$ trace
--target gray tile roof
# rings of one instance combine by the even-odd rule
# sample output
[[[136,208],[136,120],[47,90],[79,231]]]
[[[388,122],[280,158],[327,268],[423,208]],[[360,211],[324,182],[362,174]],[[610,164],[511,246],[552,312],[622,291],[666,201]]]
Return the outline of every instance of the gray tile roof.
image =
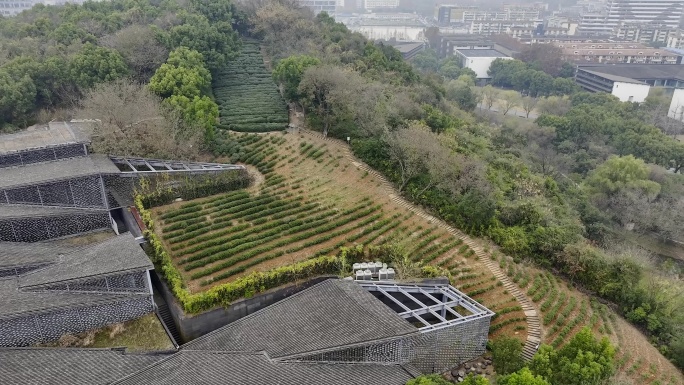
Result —
[[[0,135],[0,154],[16,151],[39,147],[64,144],[78,142],[89,142],[92,130],[89,123],[85,122],[51,122],[46,126],[34,126],[18,132],[10,134],[4,134]]]
[[[63,281],[135,270],[152,269],[153,265],[145,253],[129,233],[126,233],[110,238],[100,243],[85,247],[63,256],[61,262],[57,263],[39,271],[25,275],[19,279],[20,286],[24,288],[37,285],[41,285]]]
[[[508,57],[508,56],[496,50],[492,49],[457,49],[457,52],[461,53],[464,57],[494,57],[499,58]]]
[[[128,354],[119,351],[106,349],[86,349],[70,348],[66,349],[50,348],[0,348],[0,383],[8,385],[100,385],[109,384],[118,379],[142,369],[164,358],[164,355]]]
[[[26,243],[16,243],[6,242],[0,243],[0,266],[24,266],[44,262],[55,262],[48,266],[28,273],[20,277],[0,279],[0,318],[7,318],[30,312],[43,312],[53,309],[130,299],[134,296],[147,294],[105,294],[91,293],[35,292],[28,291],[36,286],[101,275],[107,275],[126,271],[150,269],[154,267],[144,252],[130,234],[126,233],[108,239],[100,243],[80,247],[66,246],[56,242]]]
[[[241,385],[246,384],[255,385],[268,384],[291,385],[355,385],[403,385],[413,377],[406,368],[399,365],[355,364],[305,363],[272,362],[265,354],[256,353],[197,351],[182,350],[168,359],[159,361],[148,368],[115,383],[122,385],[127,384],[164,385],[168,384]]]
[[[52,242],[39,242],[31,243],[9,242],[0,242],[0,267],[7,266],[14,266],[29,265],[46,262],[54,262],[58,261],[61,255],[77,251],[78,247],[59,244]]]
[[[96,210],[72,208],[24,205],[2,205],[0,208],[0,219],[5,218],[34,217],[42,217],[69,214],[89,214],[101,212],[107,212],[104,210]]]
[[[87,293],[61,292],[42,292],[20,291],[15,278],[9,279],[0,279],[0,319],[5,318],[12,318],[23,314],[35,312],[44,313],[55,309],[85,306],[131,299],[135,296],[149,296],[149,294],[109,294]]]
[[[581,69],[585,72],[597,76],[616,82],[621,82],[635,84],[641,84],[646,85],[645,82],[626,77],[599,72],[595,71],[591,71],[587,69]]]
[[[370,341],[417,333],[418,329],[402,318],[376,298],[353,281],[331,279],[316,285],[184,345],[187,349],[200,350],[223,351],[227,350],[257,352],[264,351],[272,358],[281,357]]]
[[[660,64],[587,64],[583,65],[581,64],[577,67],[582,70],[588,70],[604,74],[608,74],[638,80],[667,80],[671,79],[684,80],[684,66],[680,65]]]
[[[51,162],[34,164],[18,167],[0,168],[0,188],[6,188],[17,186],[35,184],[50,181],[104,173],[119,173],[120,171],[111,161],[106,155],[91,155],[87,157],[72,158]]]

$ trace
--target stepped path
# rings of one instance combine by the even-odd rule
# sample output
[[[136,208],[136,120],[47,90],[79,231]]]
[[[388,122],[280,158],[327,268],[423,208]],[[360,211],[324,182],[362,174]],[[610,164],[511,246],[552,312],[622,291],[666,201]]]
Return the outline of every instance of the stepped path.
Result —
[[[526,360],[530,360],[536,352],[541,342],[542,332],[539,314],[528,297],[516,286],[483,249],[481,245],[471,237],[457,229],[450,226],[440,219],[431,215],[421,208],[404,199],[400,194],[385,177],[355,157],[351,152],[347,144],[337,139],[325,138],[320,134],[309,130],[301,130],[301,132],[314,137],[321,138],[331,142],[335,142],[341,147],[345,157],[356,167],[365,171],[381,182],[383,188],[396,204],[409,210],[464,241],[475,253],[479,259],[516,299],[525,313],[527,325],[527,339],[523,348],[523,356]]]

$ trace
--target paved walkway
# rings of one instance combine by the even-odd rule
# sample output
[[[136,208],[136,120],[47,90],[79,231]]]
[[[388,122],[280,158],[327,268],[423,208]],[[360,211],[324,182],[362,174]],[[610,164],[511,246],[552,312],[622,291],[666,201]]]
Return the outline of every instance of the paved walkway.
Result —
[[[308,130],[301,130],[300,132],[341,145],[345,156],[355,166],[367,172],[381,182],[383,188],[395,203],[411,211],[459,238],[473,250],[480,260],[490,271],[517,300],[525,313],[527,325],[527,339],[524,345],[522,355],[525,360],[530,360],[536,352],[541,342],[542,332],[540,319],[537,310],[522,290],[510,280],[508,276],[502,271],[496,262],[492,261],[491,257],[485,253],[481,245],[468,235],[450,226],[440,219],[429,214],[424,210],[403,198],[390,182],[382,175],[355,157],[351,152],[348,145],[339,139],[325,138],[321,134]]]

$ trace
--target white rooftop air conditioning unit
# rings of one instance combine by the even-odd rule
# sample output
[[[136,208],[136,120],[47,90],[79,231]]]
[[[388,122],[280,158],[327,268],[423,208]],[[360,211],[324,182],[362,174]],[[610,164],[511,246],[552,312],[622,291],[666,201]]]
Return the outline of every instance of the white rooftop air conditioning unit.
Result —
[[[389,280],[393,280],[395,277],[395,272],[393,268],[388,268],[387,271],[387,279]]]
[[[378,274],[378,278],[380,281],[387,280],[388,278],[388,276],[387,269],[383,268],[379,270]]]
[[[364,280],[372,281],[372,272],[368,269],[367,269],[363,272],[364,276]]]
[[[357,270],[355,274],[356,281],[357,280],[364,280],[364,275],[363,270]]]

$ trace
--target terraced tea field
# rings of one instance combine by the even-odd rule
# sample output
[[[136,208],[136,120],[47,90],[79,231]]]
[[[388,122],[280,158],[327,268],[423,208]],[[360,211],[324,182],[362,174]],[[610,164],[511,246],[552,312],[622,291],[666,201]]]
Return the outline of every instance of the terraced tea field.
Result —
[[[375,176],[359,167],[344,145],[310,135],[274,133],[261,135],[249,134],[221,133],[216,149],[221,161],[241,162],[254,166],[258,171],[257,183],[249,189],[152,209],[157,232],[191,292],[196,293],[232,281],[253,271],[264,271],[321,255],[335,254],[341,246],[395,244],[405,251],[412,261],[428,263],[450,270],[456,286],[499,313],[492,323],[493,331],[517,336],[524,341],[526,337],[525,315],[513,298],[462,240],[392,200],[387,186]]]
[[[246,132],[262,132],[284,130],[288,124],[288,113],[286,104],[272,79],[271,74],[265,67],[258,43],[243,40],[243,45],[239,56],[230,62],[214,76],[213,87],[213,92],[219,108],[220,128]]]
[[[511,289],[521,290],[537,310],[543,342],[561,347],[583,326],[591,326],[596,335],[606,335],[619,347],[616,360],[623,372],[637,383],[683,385],[682,376],[669,362],[663,359],[639,331],[615,314],[608,306],[595,302],[547,272],[519,263],[495,251],[493,246],[480,242],[475,247],[473,242],[446,230],[432,219],[414,213],[404,201],[394,196],[395,192],[373,172],[353,158],[344,144],[309,134],[273,133],[264,135],[220,133],[216,149],[220,161],[242,162],[252,166],[257,177],[255,185],[249,189],[152,209],[155,226],[189,290],[195,294],[232,281],[253,271],[264,271],[321,255],[334,253],[342,246],[392,243],[400,246],[411,259],[443,268],[451,273],[454,285],[497,313],[490,329],[490,337],[509,335],[525,341],[531,324]],[[504,285],[489,266],[494,264],[511,283]]]

